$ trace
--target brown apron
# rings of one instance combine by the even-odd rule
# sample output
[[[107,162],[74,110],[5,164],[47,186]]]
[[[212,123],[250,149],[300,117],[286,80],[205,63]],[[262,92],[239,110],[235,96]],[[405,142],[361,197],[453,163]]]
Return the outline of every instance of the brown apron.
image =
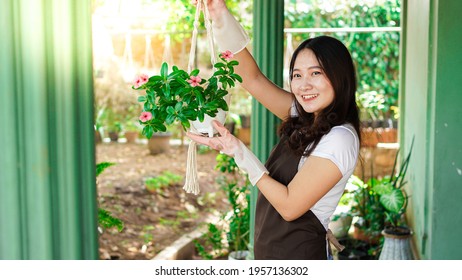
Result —
[[[255,259],[292,260],[299,260],[303,259],[312,260],[327,260],[326,241],[326,230],[311,210],[308,211],[296,220],[289,222],[285,221],[276,210],[260,192],[257,199],[254,244],[254,253]],[[301,157],[294,155],[284,143],[282,139],[272,152],[265,165],[267,168],[271,177],[286,186],[290,183],[298,170],[298,165]]]

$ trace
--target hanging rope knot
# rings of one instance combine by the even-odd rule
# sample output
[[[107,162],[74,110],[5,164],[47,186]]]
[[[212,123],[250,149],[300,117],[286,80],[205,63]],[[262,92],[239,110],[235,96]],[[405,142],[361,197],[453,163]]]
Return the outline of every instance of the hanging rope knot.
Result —
[[[188,67],[188,73],[192,70],[194,65],[196,48],[197,42],[197,36],[199,23],[199,19],[201,11],[202,3],[204,6],[204,18],[205,26],[207,33],[207,38],[209,43],[209,47],[211,55],[211,62],[213,67],[216,63],[215,46],[214,47],[213,32],[211,22],[207,5],[207,1],[199,0],[197,1],[195,17],[193,27],[191,47],[189,60]],[[183,188],[187,193],[192,193],[196,195],[200,193],[199,182],[198,178],[197,165],[197,144],[193,141],[191,141],[188,147],[187,163],[186,168],[185,184]],[[199,134],[197,129],[191,123],[190,132],[194,133]]]

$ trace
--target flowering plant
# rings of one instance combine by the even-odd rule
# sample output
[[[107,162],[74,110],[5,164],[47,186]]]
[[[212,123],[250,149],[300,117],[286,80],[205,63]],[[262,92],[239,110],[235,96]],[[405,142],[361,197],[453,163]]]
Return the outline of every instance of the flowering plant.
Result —
[[[149,77],[146,75],[141,75],[135,79],[133,89],[138,90],[145,90],[146,94],[138,97],[138,101],[144,103],[143,110],[139,118],[139,122],[143,127],[142,134],[151,139],[153,132],[162,131],[166,131],[166,125],[179,121],[185,130],[190,127],[190,121],[200,120],[200,122],[204,121],[205,115],[213,117],[217,114],[219,109],[226,111],[228,110],[228,106],[224,98],[228,93],[228,89],[234,87],[236,81],[242,82],[242,78],[234,72],[234,66],[238,65],[237,61],[230,59],[234,56],[229,50],[219,55],[220,61],[214,65],[216,70],[211,77],[207,80],[202,79],[199,75],[199,69],[193,69],[190,74],[173,65],[172,72],[168,74],[168,67],[167,63],[163,63],[161,67],[160,74]]]

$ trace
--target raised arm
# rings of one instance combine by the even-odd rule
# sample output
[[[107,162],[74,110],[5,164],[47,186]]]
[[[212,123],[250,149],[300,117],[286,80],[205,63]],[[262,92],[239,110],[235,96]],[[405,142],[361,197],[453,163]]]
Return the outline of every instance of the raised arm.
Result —
[[[235,68],[236,72],[242,77],[243,81],[242,86],[265,107],[281,119],[286,118],[289,112],[289,109],[292,103],[292,98],[291,94],[273,83],[261,72],[250,52],[246,48],[249,38],[241,26],[237,21],[230,13],[223,0],[208,0],[207,4],[212,22],[214,37],[218,46],[221,51],[229,50],[234,53],[234,59],[238,61],[240,65]]]
[[[242,86],[265,107],[274,114],[281,119],[285,119],[288,115],[290,107],[292,103],[292,95],[275,84],[266,77],[260,70],[252,56],[246,48],[245,48],[233,57],[240,63],[235,69],[236,71],[243,79]]]

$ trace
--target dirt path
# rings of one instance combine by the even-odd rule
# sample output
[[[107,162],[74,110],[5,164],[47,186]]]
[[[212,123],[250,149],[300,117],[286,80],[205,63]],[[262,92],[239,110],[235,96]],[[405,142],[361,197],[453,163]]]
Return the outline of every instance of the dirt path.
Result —
[[[100,259],[150,259],[182,235],[195,229],[208,214],[226,210],[228,205],[223,193],[214,181],[220,172],[214,171],[216,152],[211,150],[204,154],[198,154],[198,168],[201,190],[201,194],[197,196],[190,194],[186,194],[182,188],[183,183],[170,187],[162,194],[153,194],[147,191],[144,185],[145,179],[157,176],[166,170],[184,177],[187,151],[186,147],[172,146],[168,153],[151,156],[145,144],[113,143],[101,143],[96,146],[96,163],[107,161],[117,164],[105,170],[98,178],[98,195],[99,207],[109,211],[124,222],[125,227],[122,232],[112,229],[105,231],[99,237]]]

